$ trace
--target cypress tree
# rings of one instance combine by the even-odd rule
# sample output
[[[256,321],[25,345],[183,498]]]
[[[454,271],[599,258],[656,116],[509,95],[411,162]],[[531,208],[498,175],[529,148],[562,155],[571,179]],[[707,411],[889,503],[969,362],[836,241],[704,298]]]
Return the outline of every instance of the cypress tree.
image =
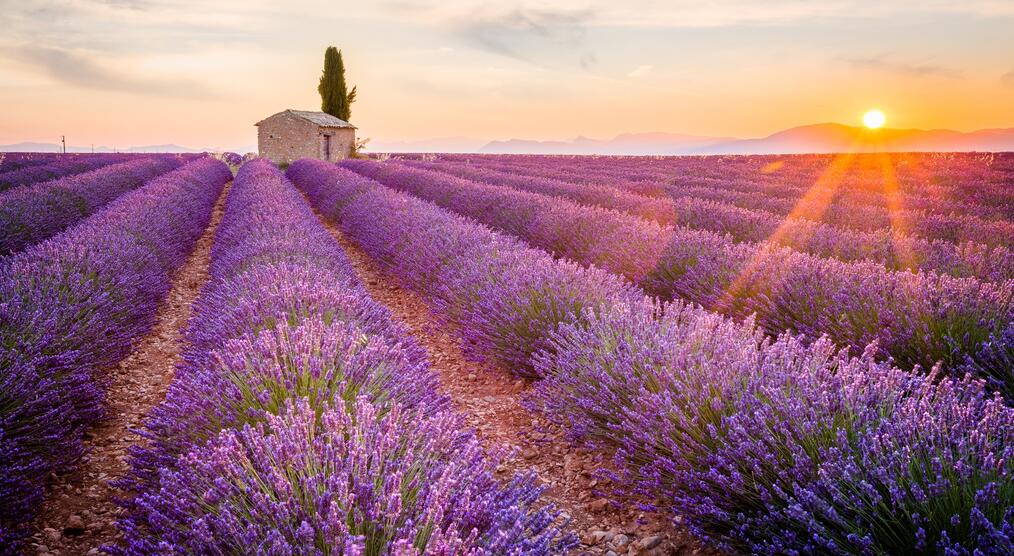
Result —
[[[322,102],[322,111],[348,122],[351,114],[351,104],[356,100],[356,90],[355,86],[349,92],[345,78],[345,69],[341,52],[335,46],[329,46],[325,52],[324,69],[318,87]]]

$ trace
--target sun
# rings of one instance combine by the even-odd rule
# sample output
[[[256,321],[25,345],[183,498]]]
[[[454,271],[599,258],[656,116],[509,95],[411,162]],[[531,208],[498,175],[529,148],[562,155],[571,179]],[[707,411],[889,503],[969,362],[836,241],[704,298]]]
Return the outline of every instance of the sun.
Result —
[[[874,129],[882,127],[886,120],[884,113],[878,109],[871,109],[864,114],[863,118],[863,122],[867,128]]]

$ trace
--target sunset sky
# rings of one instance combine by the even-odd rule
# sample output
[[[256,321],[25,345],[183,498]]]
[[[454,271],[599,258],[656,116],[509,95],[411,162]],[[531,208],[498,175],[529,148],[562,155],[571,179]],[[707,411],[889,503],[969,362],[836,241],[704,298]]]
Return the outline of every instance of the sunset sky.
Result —
[[[1014,0],[918,1],[673,0],[644,2],[605,0],[521,2],[456,0],[421,2],[413,0],[268,2],[172,0],[0,0],[0,144],[28,141],[55,142],[65,133],[70,144],[122,146],[171,143],[194,147],[240,148],[256,143],[254,121],[286,108],[320,109],[316,86],[326,45],[343,48],[349,79],[360,91],[351,117],[363,137],[391,141],[460,136],[482,139],[568,139],[580,135],[603,138],[626,132],[660,131],[755,138],[795,125],[832,121],[857,125],[867,108],[882,108],[891,127],[974,129],[1014,126]]]

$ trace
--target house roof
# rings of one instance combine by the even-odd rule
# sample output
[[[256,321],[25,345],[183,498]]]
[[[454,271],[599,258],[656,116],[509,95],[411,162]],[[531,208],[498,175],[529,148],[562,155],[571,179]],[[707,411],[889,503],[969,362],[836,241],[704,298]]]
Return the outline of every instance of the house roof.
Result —
[[[256,123],[255,126],[258,126],[269,118],[285,114],[290,114],[299,118],[310,122],[321,127],[348,128],[356,129],[355,126],[343,120],[329,114],[318,111],[308,111],[288,109],[275,114]]]

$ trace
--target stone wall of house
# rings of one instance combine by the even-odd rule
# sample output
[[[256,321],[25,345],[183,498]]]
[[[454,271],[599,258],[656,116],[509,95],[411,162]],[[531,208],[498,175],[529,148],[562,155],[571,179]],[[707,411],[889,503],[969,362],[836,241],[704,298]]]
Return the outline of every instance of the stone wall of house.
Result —
[[[284,162],[288,163],[303,158],[320,158],[316,142],[318,131],[317,126],[307,121],[284,114],[279,114],[262,121],[258,127],[258,154],[276,163]]]
[[[332,134],[331,147],[331,161],[335,161],[351,157],[354,149],[355,139],[355,129],[351,128],[333,128],[326,129],[322,132]],[[323,141],[320,141],[320,158],[323,159],[324,151]]]
[[[262,121],[258,127],[258,146],[259,156],[267,158],[276,163],[289,163],[302,158],[325,159],[325,135],[331,135],[331,154],[330,161],[335,161],[352,156],[355,139],[355,128],[323,128],[300,118],[286,114],[279,114]]]

